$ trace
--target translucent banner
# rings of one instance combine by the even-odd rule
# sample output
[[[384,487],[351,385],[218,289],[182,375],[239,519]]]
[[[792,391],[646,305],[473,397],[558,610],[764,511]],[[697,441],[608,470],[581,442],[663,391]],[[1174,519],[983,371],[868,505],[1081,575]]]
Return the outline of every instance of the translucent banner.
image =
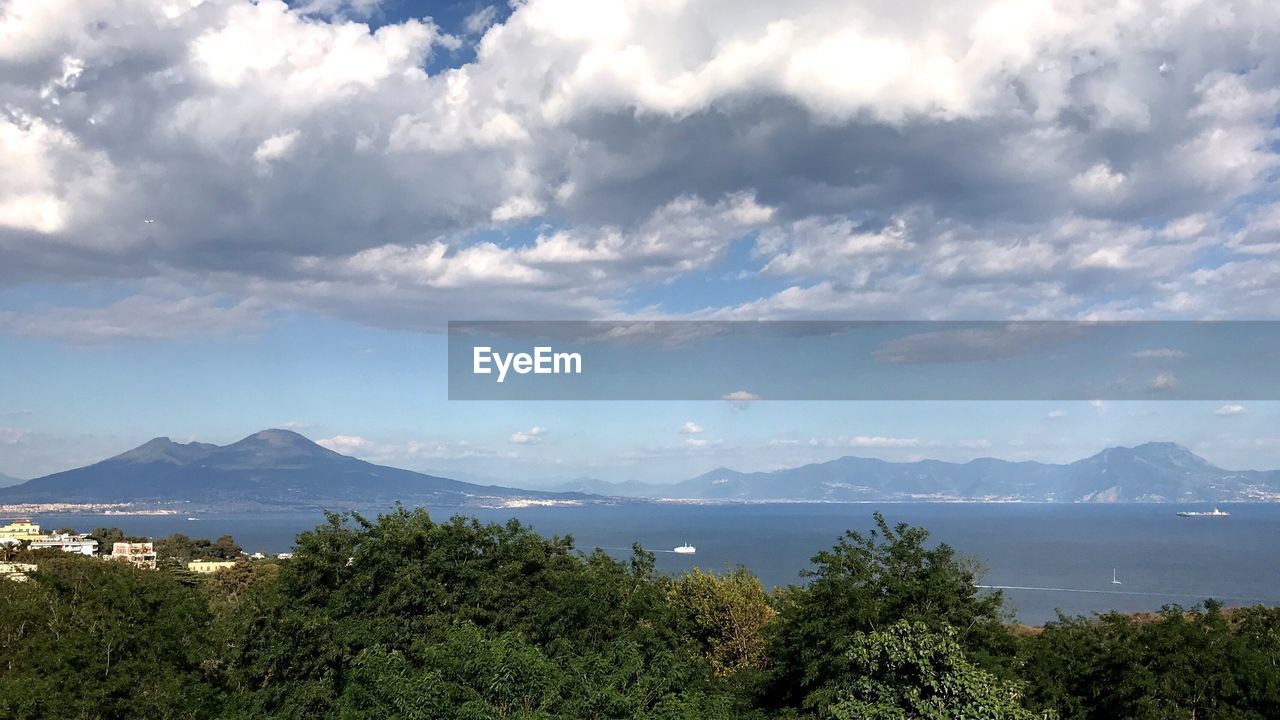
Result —
[[[449,397],[453,400],[721,400],[742,403],[775,400],[1280,400],[1280,321],[1237,322],[897,321],[820,322],[622,321],[457,321],[449,323]]]

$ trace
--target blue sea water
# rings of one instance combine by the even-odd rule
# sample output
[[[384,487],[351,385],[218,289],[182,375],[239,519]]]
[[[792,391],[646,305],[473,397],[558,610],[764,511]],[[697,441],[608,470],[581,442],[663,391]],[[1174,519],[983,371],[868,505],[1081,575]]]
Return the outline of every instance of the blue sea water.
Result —
[[[545,534],[572,535],[580,549],[602,548],[622,558],[636,541],[649,550],[664,551],[686,542],[698,547],[694,556],[657,552],[658,569],[674,573],[696,566],[715,570],[740,564],[750,568],[769,586],[803,582],[799,573],[817,551],[831,546],[846,529],[868,530],[873,527],[872,511],[881,510],[891,523],[905,522],[927,528],[933,537],[982,562],[985,584],[1026,588],[1005,591],[1007,603],[1019,621],[1035,625],[1054,618],[1058,609],[1070,615],[1112,610],[1127,612],[1155,610],[1168,603],[1190,605],[1212,596],[1231,606],[1257,603],[1280,604],[1280,505],[1240,504],[1222,506],[1233,514],[1227,519],[1179,518],[1174,512],[1186,508],[1167,505],[923,504],[880,504],[640,505],[466,510],[484,521],[501,522],[515,516]],[[173,516],[47,515],[38,520],[49,528],[67,526],[86,531],[99,526],[117,526],[132,535],[162,536],[175,532],[211,538],[230,532],[247,550],[274,553],[289,550],[296,534],[324,520],[316,513],[230,513],[201,515],[199,521]],[[456,513],[457,509],[443,508],[431,511],[439,520]],[[1113,567],[1121,585],[1111,584]]]

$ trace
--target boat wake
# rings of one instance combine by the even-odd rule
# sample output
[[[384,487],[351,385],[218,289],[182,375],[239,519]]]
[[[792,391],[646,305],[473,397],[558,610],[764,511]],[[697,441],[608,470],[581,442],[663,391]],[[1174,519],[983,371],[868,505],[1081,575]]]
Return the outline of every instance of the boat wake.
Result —
[[[1025,586],[991,585],[974,584],[978,589],[1066,593],[1093,594],[1191,599],[1200,600],[1211,599],[1271,603],[1276,601],[1267,598],[1253,597],[1230,596],[1211,593],[1196,594],[1188,593],[1162,592],[1150,592],[1122,590],[1064,588]]]

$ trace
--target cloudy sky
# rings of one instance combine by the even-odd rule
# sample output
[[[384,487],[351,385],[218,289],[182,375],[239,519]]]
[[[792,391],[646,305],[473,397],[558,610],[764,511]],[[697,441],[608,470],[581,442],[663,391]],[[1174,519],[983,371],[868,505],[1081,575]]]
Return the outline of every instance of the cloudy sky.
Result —
[[[450,319],[681,317],[724,319],[1197,319],[1280,318],[1280,131],[1280,4],[1273,2],[956,0],[946,3],[813,0],[530,0],[506,4],[347,0],[253,3],[240,0],[0,0],[0,471],[27,477],[96,459],[156,435],[226,442],[268,425],[289,425],[346,452],[415,468],[528,479],[590,475],[673,479],[720,464],[756,469],[856,452],[893,456],[1072,458],[1113,442],[1176,439],[1225,464],[1280,467],[1278,409],[1264,404],[1045,405],[708,403],[470,405],[445,401],[443,323]]]

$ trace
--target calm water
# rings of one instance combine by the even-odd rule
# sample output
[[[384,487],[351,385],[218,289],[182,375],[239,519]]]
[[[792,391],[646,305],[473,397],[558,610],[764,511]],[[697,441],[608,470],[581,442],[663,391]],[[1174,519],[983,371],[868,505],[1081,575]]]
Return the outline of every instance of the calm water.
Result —
[[[515,516],[545,534],[572,534],[580,548],[600,547],[622,557],[633,541],[653,550],[669,549],[687,541],[699,549],[694,557],[658,552],[658,568],[674,573],[695,566],[718,569],[742,563],[769,585],[794,583],[812,555],[831,545],[846,528],[870,529],[872,510],[881,509],[891,523],[906,522],[929,529],[933,537],[981,560],[987,569],[985,584],[1046,589],[1006,590],[1007,601],[1023,623],[1039,623],[1054,617],[1056,607],[1071,615],[1107,610],[1131,611],[1154,610],[1167,603],[1191,604],[1209,596],[1221,599],[1229,606],[1261,602],[1280,606],[1280,505],[1229,505],[1230,519],[1187,519],[1175,517],[1176,507],[1165,505],[1040,505],[862,504],[856,505],[636,506],[467,511],[485,520],[499,522]],[[161,536],[176,532],[210,539],[229,532],[249,551],[280,552],[290,549],[295,535],[323,520],[316,514],[205,514],[198,522],[179,517],[154,517],[59,515],[39,518],[48,529],[66,525],[85,531],[105,525],[121,527],[127,534]],[[434,513],[440,519],[456,511],[444,508]],[[1123,584],[1111,585],[1113,567]]]

